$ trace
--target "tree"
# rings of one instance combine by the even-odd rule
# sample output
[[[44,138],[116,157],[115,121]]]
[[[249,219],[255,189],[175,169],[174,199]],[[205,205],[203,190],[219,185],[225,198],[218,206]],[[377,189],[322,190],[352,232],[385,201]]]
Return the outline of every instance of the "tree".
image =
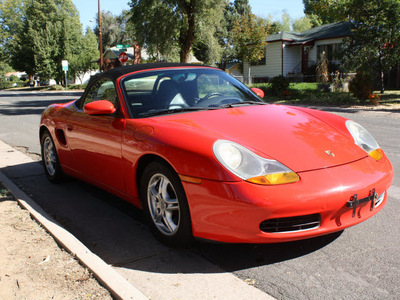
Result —
[[[14,38],[16,34],[20,31],[23,25],[23,17],[25,13],[25,0],[0,0],[0,59],[3,65],[5,63],[10,64],[10,49],[12,49],[14,44]]]
[[[311,21],[314,26],[319,26],[323,24],[327,24],[345,20],[348,18],[349,11],[348,8],[348,4],[350,0],[303,0],[304,8],[304,13],[309,17]]]
[[[271,15],[270,14],[268,18],[269,28],[269,33],[271,34],[275,34],[279,32],[287,31],[291,31],[300,32],[310,29],[313,27],[312,19],[311,18],[307,16],[297,19],[292,19],[286,10],[283,10],[281,15],[281,19],[280,20],[276,20],[275,16]]]
[[[173,58],[175,53],[179,53],[179,60],[182,62],[189,62],[191,52],[196,39],[204,42],[214,38],[215,28],[216,24],[221,22],[225,0],[153,0],[131,0],[130,4],[131,10],[131,16],[130,21],[133,25],[135,36],[140,45],[145,45],[149,53],[156,56],[161,55],[168,58]]]
[[[78,12],[71,0],[54,0],[57,7],[57,22],[62,28],[58,38],[59,56],[55,57],[57,65],[55,69],[56,78],[59,82],[63,77],[63,72],[61,66],[61,60],[69,60],[69,71],[68,73],[70,78],[75,78],[75,73],[79,71],[80,60],[79,60],[82,55],[82,47],[83,49],[82,41],[83,35]],[[97,51],[85,54],[89,56],[93,55]]]
[[[48,49],[54,40],[54,36],[55,32],[49,32],[57,27],[52,24],[57,11],[57,8],[53,0],[33,0],[26,3],[26,9],[23,17],[22,26],[19,26],[14,37],[13,48],[10,50],[11,54],[11,63],[14,68],[18,70],[23,70],[29,74],[31,84],[32,82],[33,76],[38,70],[38,64],[43,63],[47,64],[43,66],[44,70],[44,78],[53,68],[53,61],[49,61],[47,55],[46,50],[52,51],[56,49]],[[40,52],[39,57],[35,57],[36,50]],[[41,47],[47,47],[45,49]],[[52,65],[47,65],[48,63]]]
[[[236,53],[233,31],[236,21],[243,16],[251,14],[251,8],[247,0],[236,0],[232,2],[227,1],[224,11],[224,16],[221,23],[216,33],[217,38],[220,49],[220,53],[219,66],[222,70],[226,70],[226,64],[230,62],[237,62],[238,60]],[[196,52],[195,51],[195,55],[201,60],[208,62],[200,58],[200,56],[197,52],[201,52],[203,53],[208,51],[212,52],[209,48],[209,44],[204,44],[204,48]],[[217,59],[212,62],[218,61]]]
[[[98,54],[98,45],[97,38],[93,31],[87,26],[85,35],[81,37],[80,46],[81,51],[75,56],[72,63],[71,74],[75,74],[79,79],[81,84],[83,79],[84,74],[89,71],[94,70],[98,67],[92,62],[97,60],[99,55]]]
[[[114,16],[111,12],[107,11],[101,11],[102,36],[102,40],[103,50],[102,48],[103,54],[105,50],[123,42],[125,37],[124,35],[123,28],[125,28],[124,20],[122,16]],[[96,14],[96,26],[94,32],[98,38],[99,37],[98,16]]]
[[[233,3],[234,8],[237,15],[241,16],[250,15],[252,12],[251,7],[248,0],[235,0]]]
[[[241,61],[256,62],[262,58],[265,54],[266,39],[268,34],[269,25],[265,19],[257,17],[253,14],[249,14],[241,17],[236,20],[235,25],[233,32],[236,52],[238,57]]]
[[[354,70],[373,71],[379,74],[380,89],[383,94],[384,90],[384,74],[392,69],[400,60],[400,2],[397,0],[384,0],[367,2],[362,0],[351,0],[348,6],[349,12],[351,12],[352,18],[350,22],[353,34],[351,38],[346,39],[342,47],[344,65],[348,68]]]
[[[306,16],[292,21],[292,27],[293,31],[298,32],[302,32],[308,30],[312,28],[312,22],[310,18]]]
[[[54,78],[60,81],[64,78],[61,66],[61,61],[65,59],[70,61],[70,69],[74,70],[76,57],[80,52],[80,40],[82,36],[81,26],[78,13],[71,0],[32,0],[24,3],[24,13],[22,17],[22,25],[17,28],[16,33],[13,38],[13,46],[11,50],[11,62],[14,68],[18,70],[23,70],[29,74],[31,82],[34,74],[39,73],[42,79],[46,80]]]

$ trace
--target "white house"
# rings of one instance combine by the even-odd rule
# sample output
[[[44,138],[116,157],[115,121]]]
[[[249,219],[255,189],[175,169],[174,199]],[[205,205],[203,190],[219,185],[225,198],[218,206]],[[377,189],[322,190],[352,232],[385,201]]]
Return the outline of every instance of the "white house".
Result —
[[[351,35],[350,24],[347,22],[337,22],[316,27],[309,30],[298,33],[294,32],[281,32],[267,37],[266,42],[265,57],[253,65],[245,61],[243,70],[245,82],[250,82],[250,79],[257,81],[266,81],[271,78],[279,75],[288,76],[295,74],[303,74],[308,67],[317,63],[321,53],[325,50],[328,60],[335,63],[339,63],[339,59],[335,56],[342,39]]]

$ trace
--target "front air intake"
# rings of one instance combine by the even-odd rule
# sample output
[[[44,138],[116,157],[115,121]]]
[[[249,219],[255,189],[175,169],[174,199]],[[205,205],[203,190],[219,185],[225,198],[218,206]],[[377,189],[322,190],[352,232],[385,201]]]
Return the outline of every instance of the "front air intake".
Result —
[[[308,215],[292,217],[271,219],[263,221],[260,225],[260,229],[264,232],[272,233],[291,232],[303,231],[318,228],[321,222],[321,218],[320,214],[311,214],[313,215]]]

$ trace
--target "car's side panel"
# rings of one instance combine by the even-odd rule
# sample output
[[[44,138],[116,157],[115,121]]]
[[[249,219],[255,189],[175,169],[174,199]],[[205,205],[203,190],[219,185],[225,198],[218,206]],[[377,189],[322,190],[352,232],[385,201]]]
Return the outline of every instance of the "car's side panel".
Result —
[[[125,124],[125,120],[114,116],[105,116],[89,115],[80,110],[75,110],[69,117],[66,122],[66,130],[65,134],[73,159],[69,166],[72,169],[96,181],[100,182],[117,190],[124,191],[124,178],[122,170],[121,149],[121,141],[122,131]]]
[[[64,139],[65,135],[65,120],[69,117],[72,112],[73,102],[71,102],[64,104],[59,104],[50,106],[44,111],[42,115],[41,126],[41,130],[48,130],[53,138],[61,164],[64,170],[66,167],[67,169],[73,160],[70,149],[69,149],[67,140]]]

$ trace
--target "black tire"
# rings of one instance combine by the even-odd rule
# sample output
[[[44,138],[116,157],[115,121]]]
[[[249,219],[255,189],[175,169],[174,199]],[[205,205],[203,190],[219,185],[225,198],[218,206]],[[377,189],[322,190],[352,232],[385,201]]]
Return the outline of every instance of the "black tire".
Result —
[[[159,162],[152,162],[147,166],[142,174],[140,188],[141,204],[151,230],[154,235],[164,244],[171,247],[185,247],[191,244],[193,238],[190,214],[186,196],[183,187],[179,178],[175,171],[165,163]]]
[[[64,177],[60,163],[55,145],[50,133],[46,130],[41,137],[41,151],[42,161],[45,173],[49,181],[53,183],[58,183],[62,182]]]

